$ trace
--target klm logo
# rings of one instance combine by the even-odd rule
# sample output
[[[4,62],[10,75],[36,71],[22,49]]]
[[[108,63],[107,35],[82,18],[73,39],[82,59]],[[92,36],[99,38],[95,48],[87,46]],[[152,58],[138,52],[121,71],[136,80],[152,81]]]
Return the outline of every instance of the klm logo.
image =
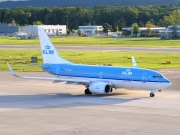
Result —
[[[99,86],[96,86],[95,89],[98,90],[99,90]]]
[[[54,54],[54,50],[51,50],[51,46],[47,45],[45,46],[45,50],[42,50],[42,53],[45,54],[49,54],[53,55]]]
[[[131,76],[133,74],[131,70],[130,69],[126,69],[128,70],[122,72],[122,75]]]

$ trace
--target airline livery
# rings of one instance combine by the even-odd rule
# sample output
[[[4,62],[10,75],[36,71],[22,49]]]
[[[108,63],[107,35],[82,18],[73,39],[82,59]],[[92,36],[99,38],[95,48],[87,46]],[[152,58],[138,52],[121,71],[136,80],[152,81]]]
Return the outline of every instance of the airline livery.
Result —
[[[45,33],[44,29],[39,27],[38,31],[43,59],[44,64],[41,65],[42,70],[48,73],[56,76],[56,78],[31,77],[29,76],[17,76],[11,67],[7,62],[7,64],[13,76],[22,78],[26,79],[45,80],[49,80],[55,82],[65,82],[68,84],[81,84],[85,86],[85,94],[106,94],[110,93],[114,89],[120,88],[141,89],[150,90],[150,97],[155,97],[155,92],[159,92],[163,89],[171,85],[171,82],[160,73],[156,71],[142,68],[139,69],[133,56],[132,59],[133,67],[125,67],[105,66],[89,65],[79,64],[75,64],[61,57],[57,52],[46,33]]]

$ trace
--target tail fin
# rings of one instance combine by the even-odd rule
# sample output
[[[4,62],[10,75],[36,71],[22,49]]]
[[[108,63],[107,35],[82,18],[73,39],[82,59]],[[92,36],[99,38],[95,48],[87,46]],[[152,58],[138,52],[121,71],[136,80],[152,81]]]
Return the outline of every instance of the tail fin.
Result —
[[[40,42],[43,59],[44,64],[45,63],[54,64],[60,64],[58,63],[64,64],[62,63],[67,64],[71,64],[73,63],[66,60],[59,56],[55,48],[51,42],[44,29],[40,27],[38,27],[38,31]]]

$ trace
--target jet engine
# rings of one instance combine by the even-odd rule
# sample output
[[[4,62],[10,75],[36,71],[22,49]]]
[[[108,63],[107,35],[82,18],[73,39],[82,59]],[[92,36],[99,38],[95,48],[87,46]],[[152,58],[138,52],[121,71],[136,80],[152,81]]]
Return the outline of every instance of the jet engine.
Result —
[[[111,86],[105,83],[93,83],[89,85],[89,91],[94,94],[107,94],[111,92]]]

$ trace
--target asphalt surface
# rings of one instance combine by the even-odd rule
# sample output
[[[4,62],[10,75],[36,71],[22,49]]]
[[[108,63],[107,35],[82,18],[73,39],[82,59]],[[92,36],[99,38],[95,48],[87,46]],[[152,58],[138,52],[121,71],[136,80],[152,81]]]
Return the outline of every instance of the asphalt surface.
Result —
[[[10,72],[0,71],[0,135],[76,135],[74,134],[83,135],[121,135],[119,134],[128,135],[179,135],[180,131],[179,127],[180,123],[180,69],[166,69],[164,70],[160,70],[168,79],[172,81],[173,85],[159,93],[158,92],[154,98],[149,97],[149,91],[143,90],[132,90],[122,89],[114,90],[111,94],[103,95],[94,95],[88,96],[84,95],[84,86],[78,85],[69,85],[62,83],[54,83],[47,81],[25,80],[11,76]],[[78,47],[73,46],[69,47],[55,47],[59,50],[96,51],[143,52],[170,53],[180,53],[180,49],[176,48],[141,48],[119,47]],[[6,46],[1,45],[0,49],[25,50],[40,50],[39,46]],[[18,75],[45,77],[53,77],[45,72],[19,72]]]
[[[146,52],[153,53],[151,52],[160,53],[175,53],[179,54],[180,52],[180,48],[151,48],[135,47],[110,47],[102,46],[104,47],[94,46],[56,46],[56,49],[59,50],[65,51],[67,50],[71,51],[69,50],[78,51],[100,51],[117,52]],[[36,45],[38,46],[21,45],[17,46],[19,45],[0,45],[0,50],[8,50],[6,49],[11,50],[40,50],[40,46]]]
[[[133,90],[119,89],[108,95],[94,95],[88,96],[84,95],[84,86],[74,85],[67,85],[63,83],[52,83],[48,81],[25,80],[11,76],[10,72],[0,72],[0,134],[5,135],[76,135],[74,134],[83,135],[121,135],[119,134],[128,135],[179,135],[180,131],[179,127],[180,123],[180,69],[169,70],[160,70],[166,77],[172,81],[173,85],[159,93],[158,92],[154,98],[149,98],[149,91],[143,90]],[[52,77],[51,75],[43,72],[18,72],[19,75],[31,76]]]

